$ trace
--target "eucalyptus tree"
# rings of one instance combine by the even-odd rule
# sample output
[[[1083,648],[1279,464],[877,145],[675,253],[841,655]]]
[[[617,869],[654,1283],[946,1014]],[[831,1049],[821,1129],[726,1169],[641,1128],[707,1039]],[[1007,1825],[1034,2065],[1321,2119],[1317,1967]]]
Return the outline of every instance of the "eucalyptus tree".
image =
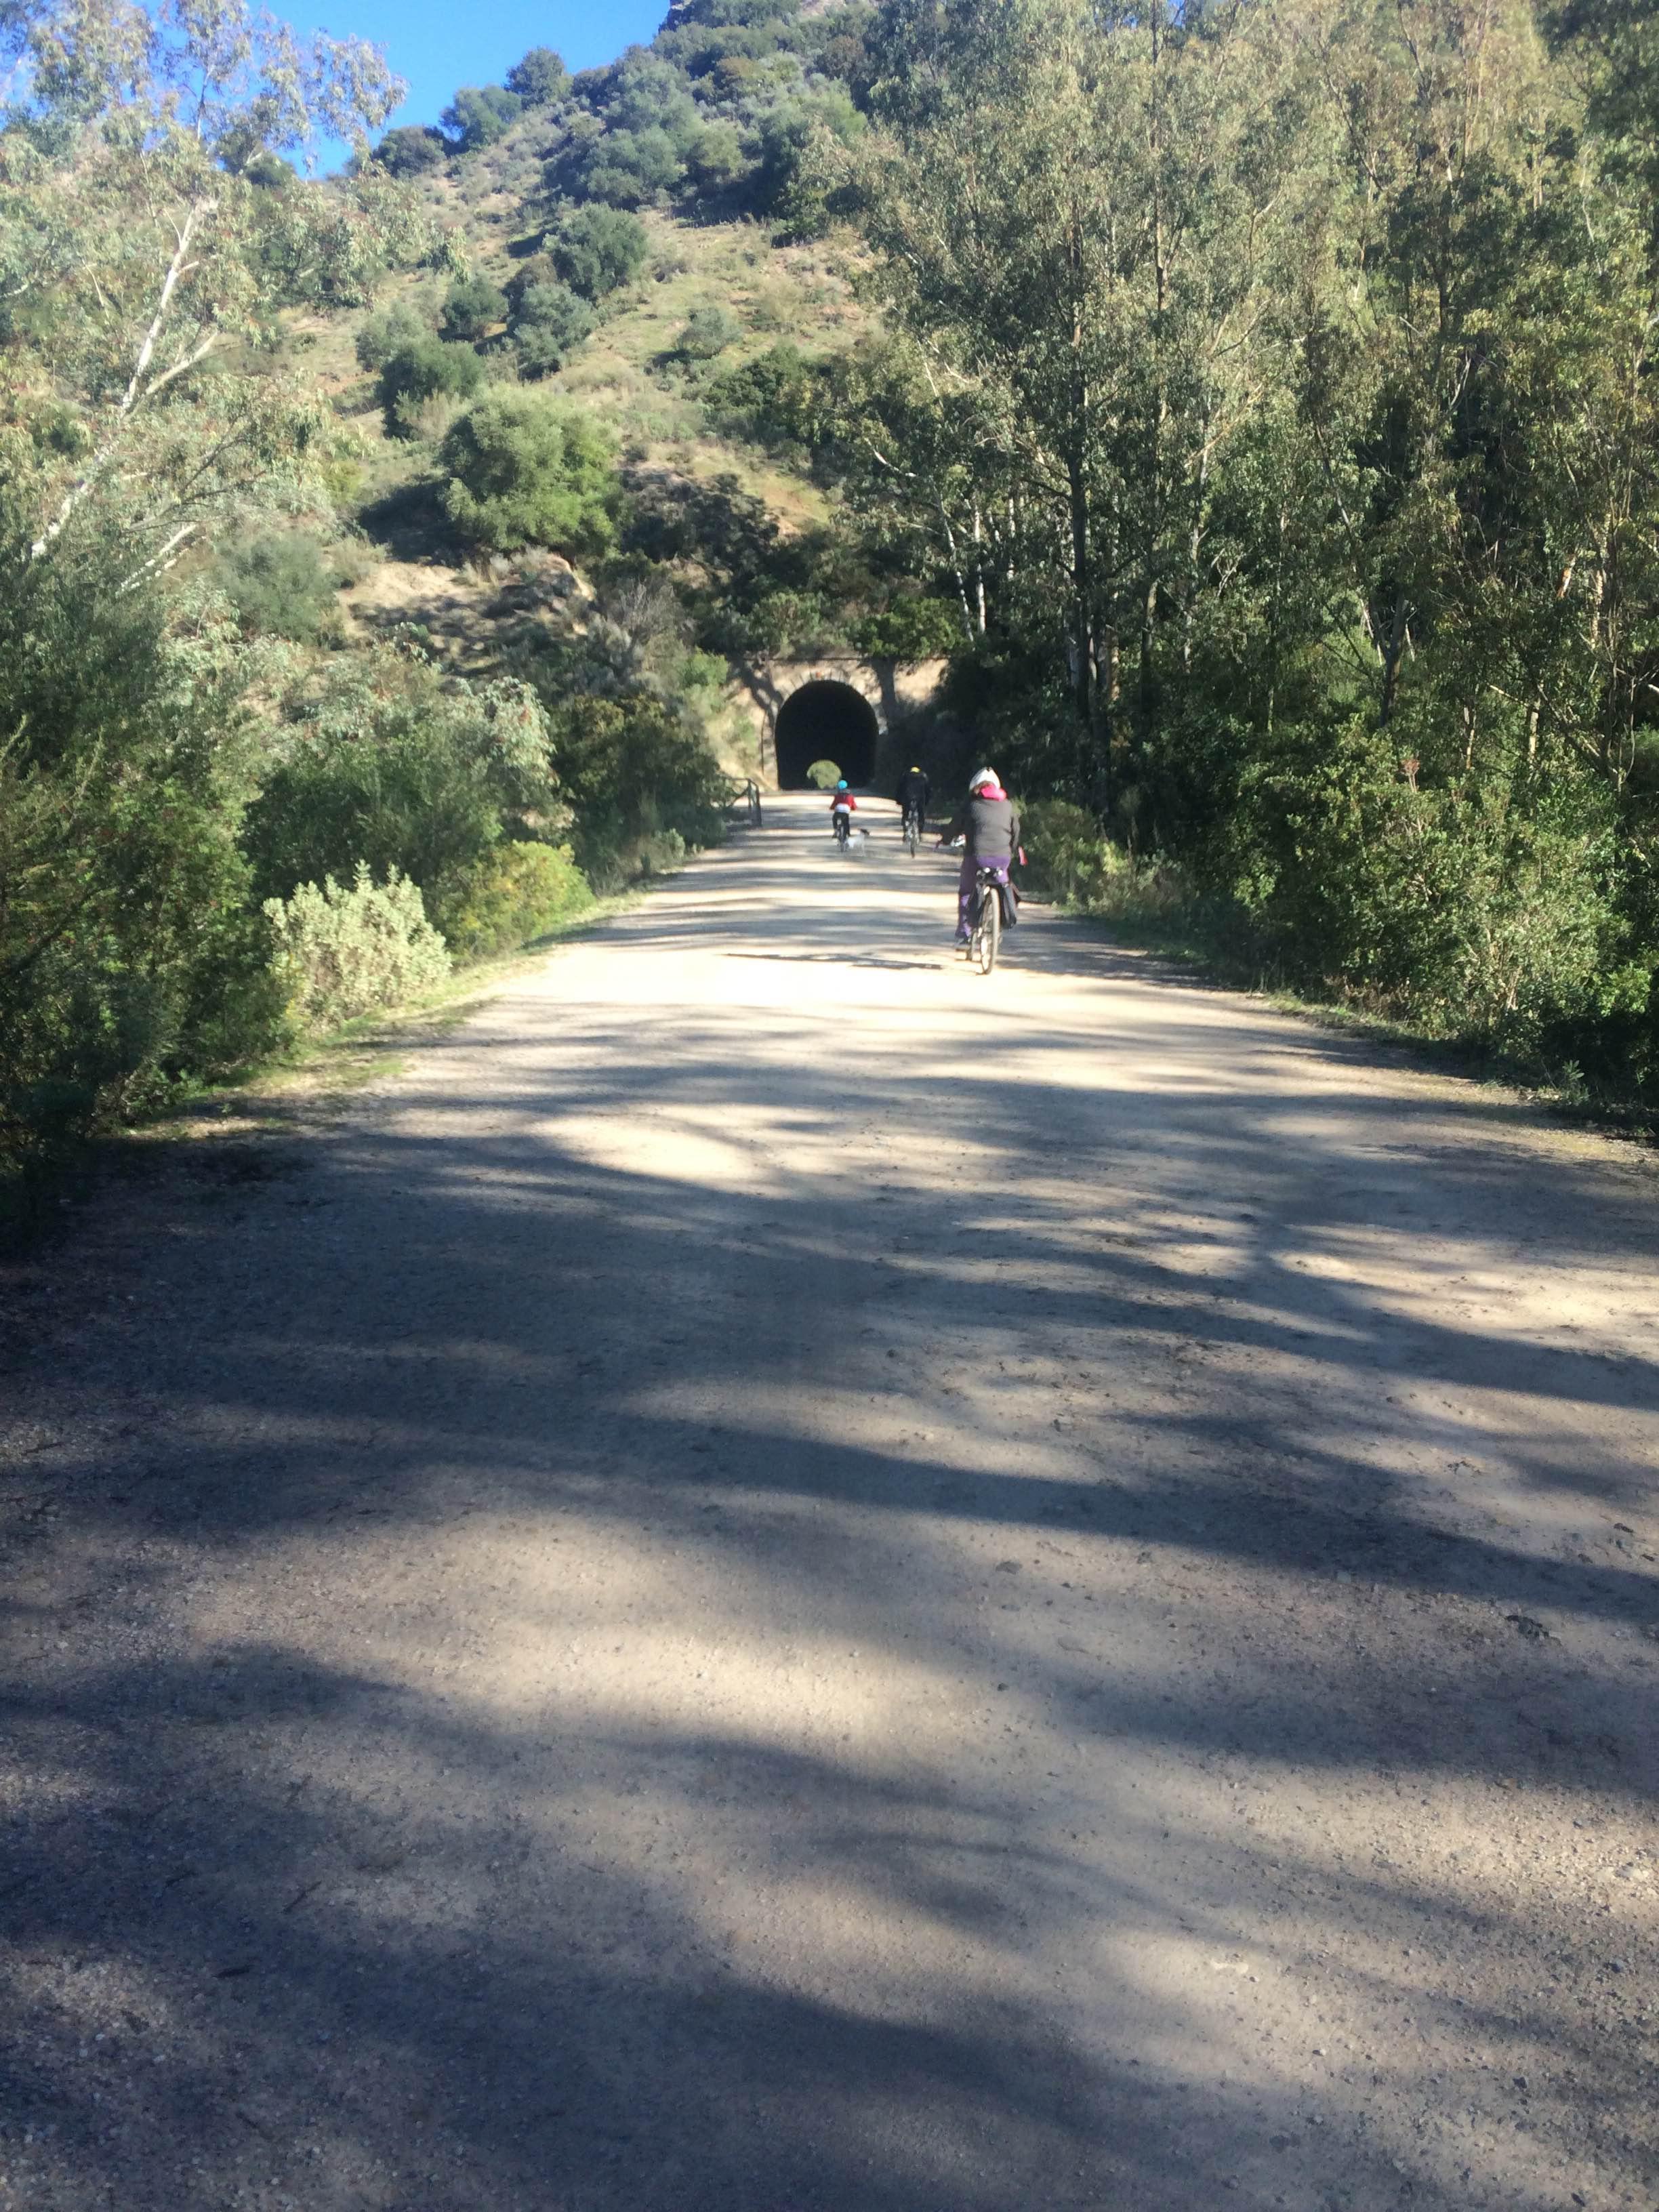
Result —
[[[0,307],[9,377],[0,407],[0,1148],[132,1097],[182,1066],[221,1063],[266,1037],[275,1012],[235,831],[263,743],[250,686],[271,671],[203,579],[163,594],[158,580],[228,518],[303,501],[333,438],[325,403],[289,357],[288,310],[362,300],[386,256],[419,241],[400,188],[378,167],[323,183],[297,168],[323,136],[366,147],[402,89],[374,52],[357,41],[301,38],[236,0],[9,0],[0,9]]]
[[[33,514],[26,557],[42,560],[90,504],[109,511],[131,556],[123,583],[165,564],[255,485],[298,470],[326,428],[315,392],[280,367],[284,308],[362,301],[386,258],[417,236],[403,195],[382,169],[366,162],[350,180],[313,182],[282,159],[327,137],[367,146],[403,91],[375,52],[357,40],[303,39],[238,0],[173,0],[152,11],[123,0],[15,0],[0,13],[0,62],[9,97],[0,120],[0,297],[16,380],[4,456],[15,518]]]
[[[888,15],[872,104],[884,130],[866,169],[865,212],[885,304],[947,381],[977,386],[1001,419],[1024,502],[1042,507],[1050,527],[1018,533],[1065,599],[1068,684],[1100,787],[1151,740],[1162,629],[1173,620],[1189,653],[1200,595],[1215,581],[1206,550],[1219,456],[1247,421],[1264,385],[1272,263],[1285,223],[1292,148],[1287,69],[1261,19],[1250,11],[1144,7],[1120,16],[1079,0],[973,0],[945,12],[902,0]],[[1133,659],[1133,714],[1120,713],[1125,651]]]

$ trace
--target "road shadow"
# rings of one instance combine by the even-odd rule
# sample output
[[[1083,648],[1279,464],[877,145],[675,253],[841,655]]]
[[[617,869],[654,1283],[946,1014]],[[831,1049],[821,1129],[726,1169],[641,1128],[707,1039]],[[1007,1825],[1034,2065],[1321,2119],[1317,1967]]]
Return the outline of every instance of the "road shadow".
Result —
[[[1453,1787],[1634,1818],[1653,1807],[1651,1475],[1630,1443],[1659,1434],[1659,1368],[1606,1332],[1516,1328],[1510,1277],[1644,1267],[1650,1218],[1601,1153],[1563,1158],[1543,1190],[1534,1152],[1446,1087],[1367,1088],[1359,1049],[1205,994],[1158,998],[1136,960],[1056,938],[1042,1003],[998,997],[998,1050],[951,1006],[791,992],[823,957],[925,968],[916,893],[882,882],[828,909],[786,831],[763,832],[608,929],[591,964],[513,988],[275,1174],[173,1175],[88,1234],[85,1286],[3,1354],[14,1399],[7,1723],[21,1809],[5,1884],[14,2156],[45,2203],[580,2207],[692,2212],[1006,2212],[1007,2206],[1468,2205],[1456,2161],[1369,2119],[1361,2030],[1320,2079],[1255,2026],[1265,1984],[1316,1991],[1335,1946],[1365,2004],[1422,2021],[1420,2056],[1386,2060],[1392,2094],[1492,2128],[1510,2083],[1594,2072],[1607,2170],[1628,2172],[1649,2124],[1639,2054],[1563,1985],[1563,1933],[1522,1883],[1462,1894],[1436,1862],[1396,1863],[1401,1792],[1431,1826]],[[1288,1771],[1378,1807],[1378,1856],[1346,1863],[1248,1792]],[[728,957],[729,1004],[674,1001],[677,953]],[[1500,2201],[1547,2212],[1562,2169],[1516,2154]],[[1457,1995],[1492,1953],[1517,1960],[1507,2011]],[[1309,1604],[1340,1626],[1311,1657],[1297,1641]],[[1619,1634],[1622,1675],[1585,1638]],[[863,1049],[823,1051],[855,1018]]]

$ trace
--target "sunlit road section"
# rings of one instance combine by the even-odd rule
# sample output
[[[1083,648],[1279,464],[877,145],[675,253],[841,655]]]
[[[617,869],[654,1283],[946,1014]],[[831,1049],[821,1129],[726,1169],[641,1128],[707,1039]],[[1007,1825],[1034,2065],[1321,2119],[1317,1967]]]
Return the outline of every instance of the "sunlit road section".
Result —
[[[893,809],[866,806],[863,852],[839,858],[817,799],[788,799],[622,918],[549,957],[319,1126],[244,1138],[89,1206],[3,1358],[10,1739],[2,2206],[382,2212],[1196,2212],[1197,2207],[1641,2209],[1657,2204],[1659,1208],[1650,1156],[1549,1124],[1513,1099],[1182,977],[1031,908],[989,980],[953,957],[954,858],[904,858]]]

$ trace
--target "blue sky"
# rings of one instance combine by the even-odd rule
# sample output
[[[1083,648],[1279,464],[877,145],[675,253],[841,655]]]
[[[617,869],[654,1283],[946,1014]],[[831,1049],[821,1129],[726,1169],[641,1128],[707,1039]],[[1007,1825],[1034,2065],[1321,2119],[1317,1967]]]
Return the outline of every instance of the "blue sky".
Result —
[[[573,70],[609,62],[630,43],[649,41],[666,14],[667,0],[603,0],[603,4],[584,5],[578,0],[476,0],[472,6],[440,0],[329,0],[325,27],[337,35],[358,34],[384,46],[392,66],[410,84],[410,96],[394,120],[398,123],[434,124],[458,86],[495,82],[532,46],[549,46],[558,51]],[[273,11],[303,25],[311,11],[292,1]]]

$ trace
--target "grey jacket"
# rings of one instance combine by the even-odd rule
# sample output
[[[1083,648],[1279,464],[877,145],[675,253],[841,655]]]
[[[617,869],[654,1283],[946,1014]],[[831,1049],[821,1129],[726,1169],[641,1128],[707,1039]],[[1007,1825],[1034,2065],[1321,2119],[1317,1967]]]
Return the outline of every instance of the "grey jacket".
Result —
[[[943,834],[947,843],[959,836],[966,838],[968,857],[976,862],[1010,861],[1019,847],[1021,825],[1017,808],[1010,799],[992,800],[975,796],[969,799],[953,817]]]

